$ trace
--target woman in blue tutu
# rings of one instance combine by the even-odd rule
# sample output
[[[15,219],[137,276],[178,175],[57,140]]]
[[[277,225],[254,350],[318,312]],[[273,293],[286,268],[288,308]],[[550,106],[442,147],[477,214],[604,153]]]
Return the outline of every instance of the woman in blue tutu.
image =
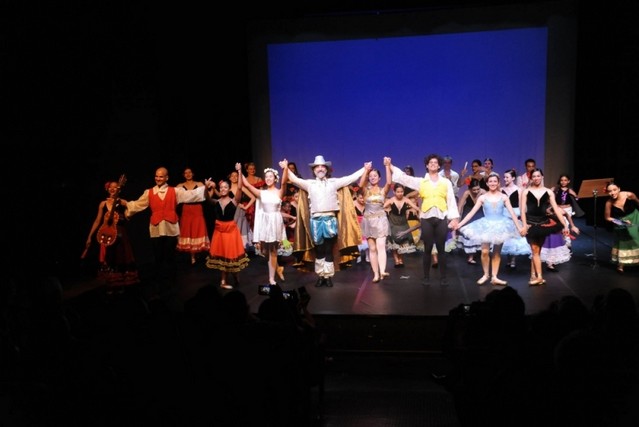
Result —
[[[492,274],[491,285],[506,286],[507,282],[498,278],[498,274],[501,260],[501,248],[505,241],[526,233],[526,229],[521,226],[507,196],[499,191],[500,179],[498,173],[491,173],[487,179],[488,192],[480,196],[472,210],[459,222],[456,228],[464,236],[481,242],[481,261],[484,275],[477,281],[477,285],[484,285],[491,277],[490,273],[492,267]],[[483,208],[484,216],[465,225],[479,209]],[[510,215],[510,219],[504,215],[504,208]],[[493,250],[492,261],[490,255],[491,245]]]

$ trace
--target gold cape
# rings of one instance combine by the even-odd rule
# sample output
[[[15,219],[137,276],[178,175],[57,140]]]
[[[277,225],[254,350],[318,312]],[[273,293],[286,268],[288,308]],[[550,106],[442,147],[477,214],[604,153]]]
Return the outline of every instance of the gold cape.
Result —
[[[358,246],[362,240],[361,230],[357,217],[351,193],[349,187],[342,187],[338,192],[338,198],[340,209],[337,213],[338,229],[337,243],[335,246],[335,253],[334,258],[336,262],[336,268],[349,266],[350,262],[359,256],[359,251]],[[315,257],[314,244],[311,237],[310,228],[310,214],[308,197],[308,193],[303,189],[299,189],[299,194],[297,212],[297,219],[295,231],[294,252],[303,252],[303,256],[302,260],[307,263],[314,263]]]

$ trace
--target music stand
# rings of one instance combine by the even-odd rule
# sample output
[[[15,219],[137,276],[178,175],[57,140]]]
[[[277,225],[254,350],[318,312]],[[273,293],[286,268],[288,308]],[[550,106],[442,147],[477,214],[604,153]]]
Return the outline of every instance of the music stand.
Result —
[[[593,237],[593,250],[592,254],[586,254],[586,256],[591,256],[593,259],[592,268],[597,267],[597,223],[596,219],[597,213],[597,199],[600,194],[607,195],[605,191],[607,184],[614,181],[614,178],[605,178],[601,179],[583,180],[576,196],[580,199],[593,198],[593,226],[594,230]]]

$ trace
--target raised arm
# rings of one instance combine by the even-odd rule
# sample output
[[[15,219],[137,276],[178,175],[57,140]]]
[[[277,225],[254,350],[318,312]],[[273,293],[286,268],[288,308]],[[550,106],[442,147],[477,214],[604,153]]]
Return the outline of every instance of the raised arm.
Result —
[[[358,183],[359,188],[365,188],[366,182],[367,184],[368,174],[369,170],[364,170],[364,172],[361,176],[360,178],[359,185]]]
[[[350,175],[344,177],[336,178],[334,182],[337,187],[340,188],[347,186],[354,182],[356,179],[361,177],[364,172],[372,170],[372,162],[365,162],[364,167],[355,172]]]
[[[237,170],[238,175],[242,177],[242,179],[238,179],[238,189],[237,194],[234,194],[234,198],[232,199],[235,204],[238,205],[240,200],[241,200],[241,195],[244,189],[243,184],[243,182],[246,178],[243,176],[242,171],[242,164],[238,162],[237,162],[235,166],[236,172]]]
[[[240,164],[240,169],[236,169],[239,175],[238,184],[238,193],[242,192],[239,190],[246,190],[250,192],[255,198],[259,198],[261,193],[260,194],[260,190],[254,187],[243,174],[241,166]],[[241,187],[243,184],[243,188]]]
[[[308,192],[309,188],[307,181],[296,176],[293,172],[289,170],[287,176],[287,180],[292,182],[293,184],[302,189]],[[287,159],[283,159],[283,160],[279,162],[280,167],[288,169],[288,161]]]
[[[384,158],[383,162],[385,169],[385,183],[382,190],[383,194],[387,194],[390,188],[392,181],[391,161],[390,158]]]
[[[418,177],[409,176],[405,174],[402,170],[392,164],[392,159],[389,157],[384,157],[384,165],[388,161],[389,165],[391,169],[392,177],[392,182],[400,183],[406,187],[415,189],[419,189],[422,178]]]
[[[280,199],[284,199],[286,195],[286,190],[288,178],[288,171],[289,173],[288,165],[287,163],[284,167],[284,162],[280,160],[279,165],[282,170],[282,175],[279,192]]]

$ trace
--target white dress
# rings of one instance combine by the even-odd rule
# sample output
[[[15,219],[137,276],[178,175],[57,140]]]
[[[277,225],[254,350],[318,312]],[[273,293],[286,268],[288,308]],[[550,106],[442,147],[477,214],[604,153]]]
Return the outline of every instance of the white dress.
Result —
[[[281,200],[279,196],[279,191],[260,190],[260,196],[256,201],[256,206],[253,233],[253,241],[261,243],[279,243],[286,239],[286,234],[282,216],[280,211],[281,205]]]

